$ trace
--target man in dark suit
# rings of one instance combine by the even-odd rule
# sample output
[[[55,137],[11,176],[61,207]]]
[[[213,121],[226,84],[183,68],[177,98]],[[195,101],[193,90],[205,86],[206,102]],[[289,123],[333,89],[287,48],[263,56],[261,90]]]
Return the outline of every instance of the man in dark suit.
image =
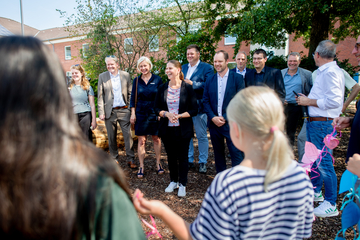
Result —
[[[224,140],[225,138],[231,156],[232,166],[240,164],[244,157],[243,153],[235,147],[230,138],[230,131],[226,113],[226,109],[229,103],[236,93],[245,87],[242,75],[230,72],[227,66],[228,62],[228,53],[220,49],[215,55],[214,60],[214,68],[218,72],[206,81],[204,91],[203,100],[204,108],[209,120],[209,129],[215,157],[215,164],[217,172],[218,173],[226,169],[225,149]]]
[[[250,70],[251,69],[246,68],[247,60],[247,56],[245,52],[243,51],[239,51],[235,58],[237,66],[231,70],[229,70],[242,75],[245,80],[245,76],[246,72]]]
[[[213,67],[209,64],[200,61],[200,49],[197,45],[193,44],[187,47],[187,59],[189,63],[182,65],[182,71],[185,78],[185,82],[193,86],[194,92],[195,92],[198,105],[198,116],[192,117],[196,134],[198,140],[199,156],[199,173],[206,173],[207,170],[206,165],[208,157],[209,142],[207,136],[207,117],[204,111],[202,99],[203,97],[204,86],[207,79],[214,74]],[[193,141],[191,138],[188,155],[189,160],[189,167],[194,167],[194,152]]]
[[[246,72],[245,79],[245,83],[246,87],[251,86],[261,86],[266,85],[275,91],[278,95],[282,102],[284,102],[286,94],[285,95],[285,90],[283,78],[280,70],[273,68],[265,66],[266,60],[267,62],[267,57],[266,52],[262,49],[256,49],[253,55],[253,62],[255,69],[251,69],[251,70]]]
[[[131,79],[129,73],[118,70],[119,66],[117,57],[113,56],[107,56],[105,60],[108,71],[100,74],[98,82],[98,107],[99,117],[101,120],[105,120],[105,124],[107,131],[109,143],[109,148],[111,156],[117,161],[119,154],[118,155],[117,138],[116,134],[117,132],[117,122],[119,122],[123,135],[128,163],[131,168],[135,168],[137,167],[133,162],[134,158],[133,141],[131,134],[130,123],[130,112],[129,103],[132,87]]]

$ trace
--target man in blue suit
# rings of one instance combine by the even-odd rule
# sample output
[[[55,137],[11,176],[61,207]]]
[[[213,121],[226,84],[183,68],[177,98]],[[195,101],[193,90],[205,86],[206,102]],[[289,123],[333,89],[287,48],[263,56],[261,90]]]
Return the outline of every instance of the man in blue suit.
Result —
[[[220,49],[215,55],[214,60],[214,66],[217,73],[206,81],[203,97],[204,108],[209,120],[209,129],[215,157],[215,164],[217,172],[218,173],[226,169],[225,149],[224,140],[225,138],[231,156],[232,166],[240,164],[244,157],[244,154],[233,145],[230,136],[230,130],[227,118],[226,109],[229,103],[236,93],[245,87],[244,81],[242,75],[229,71],[227,66],[228,62],[228,53]]]
[[[213,67],[209,64],[200,61],[200,49],[197,45],[193,44],[187,47],[187,59],[189,63],[182,66],[182,71],[185,78],[185,82],[193,86],[194,91],[196,95],[198,106],[198,115],[192,118],[196,135],[198,139],[199,157],[199,173],[206,173],[207,170],[206,165],[208,157],[209,142],[207,136],[207,117],[204,111],[202,99],[203,97],[204,86],[207,79],[214,74]],[[189,160],[189,167],[194,167],[194,152],[193,141],[191,138],[188,155]]]
[[[255,69],[251,69],[251,70],[246,72],[245,79],[245,83],[246,87],[251,86],[262,86],[266,85],[275,91],[278,95],[282,102],[284,102],[286,96],[283,77],[281,71],[277,69],[265,66],[266,60],[267,62],[267,57],[266,52],[262,49],[256,49],[253,55],[253,62]]]
[[[239,51],[235,58],[237,66],[231,70],[229,70],[242,75],[245,80],[245,75],[247,71],[250,71],[250,69],[246,68],[247,60],[247,56],[245,52],[243,51]]]

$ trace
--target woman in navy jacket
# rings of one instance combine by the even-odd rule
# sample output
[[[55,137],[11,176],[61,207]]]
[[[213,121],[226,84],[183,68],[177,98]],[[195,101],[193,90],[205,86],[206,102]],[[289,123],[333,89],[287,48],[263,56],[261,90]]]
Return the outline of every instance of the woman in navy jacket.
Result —
[[[159,87],[163,83],[160,77],[150,72],[153,66],[149,58],[142,56],[137,63],[137,68],[141,73],[141,75],[135,78],[133,82],[130,103],[131,113],[130,122],[135,125],[135,133],[138,137],[138,156],[140,164],[139,170],[137,174],[138,178],[143,178],[144,172],[145,146],[147,135],[151,135],[153,141],[156,158],[157,174],[163,174],[164,172],[160,163],[161,151],[161,142],[158,136],[158,118],[153,109],[155,97]]]
[[[186,193],[186,188],[188,168],[188,151],[190,141],[194,134],[193,127],[192,117],[197,115],[198,109],[195,93],[191,85],[184,82],[184,76],[181,70],[181,64],[175,60],[170,60],[167,64],[166,73],[170,81],[163,84],[159,87],[155,100],[155,106],[154,106],[156,114],[160,116],[159,132],[158,133],[164,144],[167,153],[171,182],[164,192],[173,192],[174,189],[179,188],[178,195],[180,197],[185,197]]]

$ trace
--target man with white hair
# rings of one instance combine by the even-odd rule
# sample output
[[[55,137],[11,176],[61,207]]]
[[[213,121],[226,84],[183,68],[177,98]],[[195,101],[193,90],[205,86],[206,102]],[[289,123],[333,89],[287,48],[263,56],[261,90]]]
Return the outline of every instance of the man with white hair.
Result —
[[[123,134],[127,158],[128,164],[130,168],[137,168],[133,161],[134,159],[133,140],[131,135],[130,120],[130,116],[131,114],[129,106],[132,87],[131,79],[129,73],[119,70],[118,59],[115,55],[105,57],[105,61],[108,71],[100,74],[98,82],[98,108],[99,118],[105,121],[105,124],[108,136],[110,154],[117,162],[118,160],[117,133],[117,123],[119,123]]]
[[[307,126],[307,141],[312,142],[320,151],[324,146],[324,139],[327,134],[331,134],[333,130],[332,123],[333,119],[340,115],[343,105],[345,79],[342,71],[334,60],[336,53],[336,46],[331,40],[324,40],[319,43],[314,54],[313,54],[315,62],[318,67],[318,76],[307,98],[303,93],[297,99],[297,104],[304,106],[308,106],[308,112],[309,116]],[[339,213],[336,207],[337,193],[337,179],[330,154],[326,154],[321,160],[318,158],[311,167],[316,169],[317,173],[311,172],[312,182],[314,186],[314,201],[323,201],[314,211],[315,216],[322,217],[326,217],[337,216]],[[321,189],[324,182],[325,188],[325,198],[323,197]],[[327,150],[332,153],[332,150],[328,149]]]

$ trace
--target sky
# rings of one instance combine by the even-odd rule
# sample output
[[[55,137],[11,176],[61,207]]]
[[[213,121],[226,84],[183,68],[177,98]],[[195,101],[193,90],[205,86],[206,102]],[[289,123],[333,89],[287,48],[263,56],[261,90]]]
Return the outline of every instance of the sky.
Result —
[[[70,15],[76,13],[75,9],[77,5],[76,0],[22,0],[23,14],[23,23],[36,29],[41,30],[57,27],[60,27],[64,26],[66,18],[61,18],[60,13],[55,10],[58,9],[65,11]],[[16,21],[21,22],[20,5],[20,0],[0,0],[0,17],[8,18]]]

